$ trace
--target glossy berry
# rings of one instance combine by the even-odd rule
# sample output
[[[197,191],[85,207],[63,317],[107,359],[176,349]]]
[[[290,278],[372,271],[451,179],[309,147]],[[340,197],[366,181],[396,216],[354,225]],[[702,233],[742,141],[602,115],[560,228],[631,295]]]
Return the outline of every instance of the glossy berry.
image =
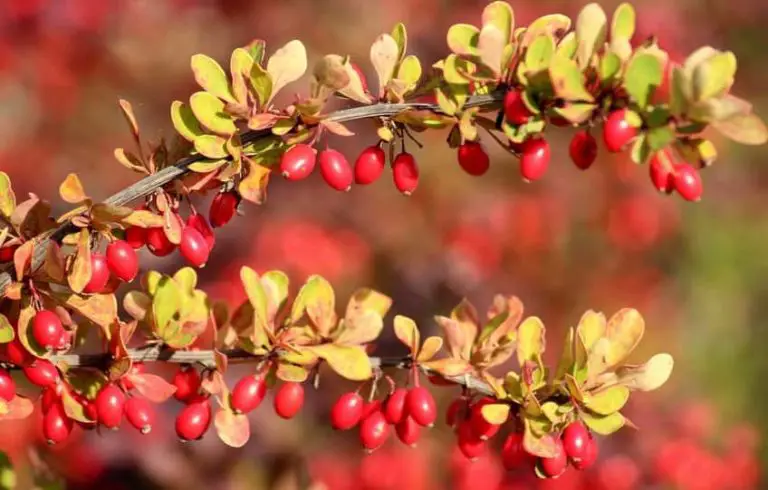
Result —
[[[532,462],[532,456],[526,452],[523,445],[523,434],[519,432],[511,432],[505,440],[501,450],[502,465],[509,471],[520,468]]]
[[[55,385],[60,380],[60,374],[56,366],[46,359],[37,359],[29,365],[23,367],[23,371],[28,380],[33,384],[40,387],[46,387]]]
[[[398,424],[400,422],[407,416],[406,407],[406,401],[408,393],[408,390],[404,388],[397,388],[386,400],[383,406],[383,413],[388,423],[392,425]]]
[[[654,187],[660,192],[668,194],[675,189],[673,172],[674,164],[669,151],[662,150],[653,155],[649,163],[649,172],[651,181]]]
[[[330,417],[332,427],[337,430],[348,430],[356,426],[361,420],[363,413],[364,400],[360,395],[354,392],[351,392],[341,395],[332,407]]]
[[[540,179],[547,171],[551,157],[551,152],[549,143],[543,138],[528,139],[523,146],[520,163],[520,171],[523,178],[527,181],[534,181]]]
[[[0,399],[7,401],[11,401],[16,395],[16,387],[15,383],[13,379],[8,371],[4,369],[0,369]]]
[[[381,411],[383,405],[381,400],[373,400],[368,402],[364,403],[363,408],[361,420],[363,420],[376,411]]]
[[[176,387],[176,391],[174,393],[174,397],[181,402],[189,402],[193,397],[197,396],[201,385],[201,378],[199,373],[196,369],[186,366],[184,366],[179,368],[172,379],[172,384]]]
[[[300,410],[304,402],[304,388],[301,383],[293,382],[285,382],[278,390],[274,398],[274,405],[275,411],[281,418],[290,419],[294,417]]]
[[[402,152],[396,156],[392,164],[393,174],[393,178],[395,186],[400,192],[407,196],[411,195],[417,189],[419,178],[419,170],[415,158],[410,154],[406,152]]]
[[[579,470],[585,470],[592,466],[596,462],[598,454],[598,447],[597,443],[594,438],[590,435],[588,442],[587,442],[585,451],[581,459],[577,461],[571,461],[574,467]]]
[[[202,234],[195,228],[187,226],[183,230],[179,249],[181,254],[187,261],[191,265],[195,267],[203,267],[207,262],[209,257],[210,251],[208,244]]]
[[[204,238],[208,246],[209,250],[213,250],[215,243],[215,235],[212,228],[204,216],[201,214],[194,212],[188,218],[186,223],[187,227],[191,227],[197,230]]]
[[[703,183],[699,171],[692,165],[685,163],[675,165],[673,181],[675,191],[687,201],[699,201],[703,193]]]
[[[605,145],[609,152],[616,153],[623,150],[637,134],[637,129],[631,125],[627,118],[628,113],[626,109],[614,110],[609,114],[603,126],[603,140]]]
[[[110,271],[121,280],[126,282],[130,282],[135,278],[138,273],[139,267],[139,262],[138,257],[134,249],[128,242],[121,240],[117,240],[110,243],[106,250],[107,256],[107,261]]]
[[[248,413],[257,408],[265,397],[267,388],[265,381],[261,375],[249,375],[239,380],[235,386],[231,393],[231,406],[234,411],[240,413]]]
[[[569,154],[571,159],[578,168],[582,170],[586,170],[593,164],[596,159],[598,151],[596,139],[586,130],[579,130],[573,137],[569,145]]]
[[[223,226],[226,224],[235,216],[239,202],[239,196],[234,192],[224,192],[216,195],[212,201],[209,210],[209,222],[211,226],[215,228]]]
[[[126,229],[125,234],[125,242],[129,244],[133,249],[139,249],[143,247],[146,243],[147,239],[147,230],[144,228],[136,226],[131,226]]]
[[[367,185],[376,181],[381,175],[386,165],[385,151],[377,145],[373,145],[363,150],[355,162],[354,169],[354,177],[355,183],[362,185]]]
[[[110,271],[108,266],[107,259],[102,253],[91,253],[91,277],[83,289],[83,292],[90,294],[94,294],[102,292],[106,286],[110,278]]]
[[[419,439],[422,427],[414,421],[411,417],[405,416],[402,420],[395,425],[396,435],[401,442],[407,446],[411,447],[415,447]]]
[[[148,400],[138,397],[131,397],[126,402],[124,408],[126,420],[133,426],[143,434],[147,434],[151,431],[155,418],[155,413],[154,408]]]
[[[457,430],[457,443],[460,451],[468,460],[474,460],[484,454],[487,449],[487,442],[482,440],[475,434],[470,421],[468,420],[462,420],[459,424]]]
[[[31,332],[32,336],[36,343],[42,347],[48,349],[54,349],[60,344],[65,332],[60,319],[56,314],[48,310],[40,310],[34,315]]]
[[[316,155],[315,151],[310,145],[302,144],[297,144],[289,149],[282,155],[280,165],[280,172],[285,178],[291,181],[298,181],[306,178],[311,174],[315,167],[316,163]]]
[[[175,423],[175,429],[178,437],[184,441],[197,440],[201,438],[210,426],[211,418],[211,404],[209,399],[205,398],[188,404],[177,416]]]
[[[406,399],[406,409],[408,414],[420,425],[430,427],[433,425],[437,417],[437,410],[435,401],[431,393],[425,387],[416,387],[409,390]]]
[[[591,438],[589,432],[586,428],[583,423],[577,421],[569,424],[562,433],[562,441],[565,452],[568,458],[575,461],[581,460],[585,456],[588,444]]]
[[[125,393],[116,385],[111,383],[104,386],[99,392],[95,400],[96,409],[98,416],[98,421],[107,428],[113,429],[118,428],[124,414],[126,400]]]
[[[463,398],[459,398],[452,401],[448,408],[446,412],[446,424],[450,427],[455,427],[460,420],[467,402]]]
[[[57,387],[51,387],[43,388],[41,395],[41,406],[44,413],[48,411],[56,404],[61,402],[61,398]]]
[[[319,153],[318,159],[321,176],[328,185],[334,189],[340,191],[347,191],[350,189],[354,179],[353,171],[346,158],[342,153],[332,149],[327,149]]]
[[[568,459],[561,440],[556,438],[556,455],[551,458],[539,458],[538,461],[539,468],[542,474],[548,478],[555,478],[561,475],[567,469]]]
[[[33,362],[36,359],[21,343],[17,336],[10,342],[5,345],[5,354],[8,361],[13,364],[19,366],[24,366]]]
[[[163,257],[172,253],[176,247],[168,238],[163,228],[157,227],[155,228],[149,228],[147,231],[147,247],[152,254],[158,257]]]
[[[44,414],[43,421],[43,434],[48,444],[52,445],[64,442],[68,438],[72,431],[74,425],[72,420],[67,417],[63,406],[60,402],[55,404]]]
[[[527,122],[528,120],[533,114],[525,104],[523,97],[522,92],[515,89],[507,91],[503,102],[504,114],[507,121],[514,125],[521,125]]]
[[[391,431],[390,426],[385,419],[383,414],[380,410],[376,410],[363,420],[360,426],[359,432],[360,440],[364,448],[369,451],[374,451],[383,445],[386,441]]]
[[[13,260],[15,253],[16,249],[18,249],[19,245],[14,245],[10,246],[7,246],[0,248],[0,262],[9,262]]]
[[[474,434],[482,440],[488,440],[500,431],[501,426],[489,423],[483,416],[482,411],[483,406],[493,403],[493,399],[488,398],[484,398],[476,402],[471,408],[470,417],[470,421]]]
[[[473,176],[480,176],[484,174],[488,171],[490,163],[489,157],[479,142],[468,141],[459,146],[458,151],[458,161],[462,169],[469,174]]]

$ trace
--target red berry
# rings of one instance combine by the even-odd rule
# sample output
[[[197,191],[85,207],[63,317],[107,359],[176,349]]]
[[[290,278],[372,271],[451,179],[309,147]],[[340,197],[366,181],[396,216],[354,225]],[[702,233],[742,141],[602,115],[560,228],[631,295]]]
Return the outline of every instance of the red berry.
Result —
[[[154,408],[150,402],[144,398],[132,397],[127,400],[124,408],[125,412],[125,416],[129,423],[139,430],[142,434],[146,434],[150,432],[155,419],[155,415]]]
[[[126,229],[125,234],[125,241],[134,249],[140,249],[146,244],[147,240],[147,230],[144,228],[136,226],[131,226]]]
[[[91,253],[91,277],[89,281],[83,289],[83,292],[90,294],[100,293],[106,286],[110,277],[110,271],[107,263],[107,259],[103,254],[97,253]]]
[[[358,394],[354,392],[342,394],[334,404],[331,410],[330,418],[332,427],[337,430],[348,430],[356,426],[362,418],[364,402],[363,398]]]
[[[46,387],[54,385],[60,380],[60,374],[56,366],[46,359],[36,359],[35,361],[23,368],[23,372],[30,382],[39,387]]]
[[[476,436],[482,440],[487,440],[494,436],[500,430],[501,426],[489,423],[482,414],[482,410],[483,406],[493,403],[495,401],[490,398],[483,398],[472,406],[470,416],[470,422]]]
[[[207,263],[210,253],[210,249],[203,235],[195,228],[187,226],[183,230],[179,249],[182,256],[194,267],[202,267]]]
[[[551,157],[550,147],[547,141],[542,138],[528,139],[524,144],[520,164],[520,171],[523,178],[528,181],[534,181],[539,179],[546,173]]]
[[[110,243],[107,249],[107,261],[109,268],[113,274],[121,280],[126,282],[130,282],[136,277],[139,267],[138,257],[134,249],[128,242],[121,240],[117,240]]]
[[[231,394],[231,407],[235,412],[244,413],[249,413],[258,407],[266,395],[267,387],[263,377],[259,375],[249,375],[239,380]]]
[[[364,448],[369,451],[374,451],[383,445],[389,436],[390,432],[390,428],[383,414],[380,410],[376,410],[363,420],[360,426],[360,430],[359,434],[361,442]]]
[[[395,425],[396,434],[399,440],[404,444],[411,447],[415,447],[421,433],[421,426],[414,421],[411,417],[407,416]]]
[[[483,148],[478,142],[471,141],[467,141],[460,146],[458,150],[458,162],[464,171],[473,176],[480,176],[484,174],[488,171],[490,163],[488,155]]]
[[[207,398],[188,404],[178,415],[175,422],[175,429],[178,437],[183,441],[196,440],[201,438],[209,427],[211,419],[211,407],[210,400]]]
[[[577,461],[571,461],[574,467],[579,470],[585,470],[592,466],[596,462],[598,454],[598,447],[597,443],[594,438],[590,435],[588,442],[587,442],[585,451],[581,459]]]
[[[215,228],[223,226],[226,224],[235,216],[239,202],[239,196],[234,192],[224,192],[216,195],[212,201],[209,210],[209,221],[211,226]]]
[[[532,462],[532,458],[529,453],[526,452],[523,445],[523,434],[518,432],[514,432],[509,434],[504,443],[501,450],[502,463],[507,470],[512,470],[520,468],[530,462]]]
[[[453,401],[449,406],[446,412],[446,424],[450,427],[455,427],[459,421],[462,414],[464,408],[467,402],[462,398],[458,398]]]
[[[611,112],[608,116],[603,126],[603,139],[608,151],[615,153],[622,151],[637,134],[637,129],[631,125],[627,118],[628,111],[625,108]]]
[[[5,350],[6,356],[9,362],[18,366],[24,366],[33,362],[36,359],[21,343],[17,336],[10,342],[5,345]]]
[[[98,416],[98,421],[107,428],[113,429],[119,426],[123,416],[126,400],[125,393],[116,385],[111,383],[104,386],[99,392],[95,400],[95,403]]]
[[[572,460],[577,461],[582,459],[586,453],[586,449],[590,439],[590,435],[583,423],[577,421],[569,424],[562,433],[562,442],[567,456]]]
[[[330,149],[326,149],[320,153],[318,158],[321,175],[327,184],[337,191],[348,191],[351,187],[354,178],[352,169],[344,155],[336,150]]]
[[[420,425],[429,427],[433,425],[437,417],[437,411],[435,401],[431,393],[425,387],[414,387],[408,393],[406,399],[406,409],[408,414]]]
[[[586,130],[579,130],[573,137],[569,146],[569,154],[573,162],[579,169],[586,170],[593,164],[597,156],[598,149],[596,139]]]
[[[528,120],[533,114],[526,105],[523,98],[522,92],[515,89],[507,91],[503,102],[505,118],[510,123],[514,125],[521,125],[527,122]]]
[[[13,379],[8,371],[4,369],[0,369],[0,398],[10,402],[16,395],[16,387],[15,383]]]
[[[382,408],[382,404],[381,400],[373,400],[369,402],[366,402],[363,406],[363,410],[361,420],[363,420],[376,411],[380,411]]]
[[[699,201],[703,193],[703,185],[699,171],[691,165],[686,163],[682,163],[675,166],[673,180],[675,191],[687,201]]]
[[[419,170],[414,157],[406,151],[397,155],[392,164],[394,184],[399,191],[407,196],[411,195],[418,186],[419,176]]]
[[[152,254],[158,257],[163,257],[168,255],[174,251],[176,247],[168,238],[163,228],[158,227],[154,228],[149,228],[147,231],[147,247]]]
[[[56,314],[48,310],[40,310],[35,315],[33,319],[31,334],[36,343],[42,347],[48,349],[54,349],[60,344],[65,331],[59,318]]]
[[[284,419],[291,419],[298,413],[303,405],[304,399],[304,389],[302,384],[294,382],[285,382],[278,390],[274,398],[274,407],[277,414]]]
[[[19,245],[10,245],[12,246],[7,246],[0,248],[0,262],[9,262],[13,260],[16,251],[19,247]]]
[[[556,455],[551,458],[539,458],[538,463],[542,474],[548,478],[555,478],[561,475],[566,470],[568,462],[566,452],[563,447],[562,441],[560,439],[556,439]]]
[[[172,379],[172,383],[176,388],[174,395],[176,399],[182,402],[189,402],[193,397],[197,396],[201,385],[201,380],[199,372],[195,369],[187,366],[184,366],[179,368]]]
[[[661,150],[653,155],[649,163],[649,172],[651,181],[654,187],[660,192],[668,194],[672,192],[675,188],[673,171],[674,163],[669,152],[665,150]]]
[[[386,400],[383,407],[383,413],[388,423],[392,425],[398,424],[400,422],[407,416],[406,407],[406,401],[408,393],[408,390],[404,388],[397,388]]]
[[[50,407],[43,417],[43,434],[47,442],[51,445],[63,442],[68,438],[73,428],[73,421],[67,417],[63,405],[59,402]]]
[[[315,167],[316,163],[316,155],[315,151],[310,145],[302,144],[297,144],[286,151],[282,156],[280,164],[280,170],[282,175],[287,179],[293,181],[301,180],[306,178],[311,174]]]
[[[474,460],[484,454],[487,448],[487,442],[477,437],[473,430],[471,422],[468,420],[464,420],[459,423],[457,431],[458,445],[460,451],[468,460]]]
[[[48,387],[42,389],[41,405],[43,412],[47,412],[56,404],[61,403],[61,398],[55,387]]]
[[[385,151],[377,145],[373,145],[363,150],[356,160],[354,167],[354,171],[355,183],[363,185],[367,185],[373,183],[381,176],[386,164]]]
[[[209,250],[213,250],[215,243],[215,236],[212,228],[204,216],[195,212],[190,215],[187,220],[186,225],[195,229],[203,236],[208,246]]]

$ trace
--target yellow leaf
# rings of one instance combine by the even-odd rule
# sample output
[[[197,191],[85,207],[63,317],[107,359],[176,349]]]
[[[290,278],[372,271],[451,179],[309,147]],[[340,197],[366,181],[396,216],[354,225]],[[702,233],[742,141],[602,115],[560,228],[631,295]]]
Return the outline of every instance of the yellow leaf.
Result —
[[[450,377],[457,376],[468,373],[473,369],[468,362],[461,359],[449,358],[440,359],[420,363],[423,367],[434,371],[444,376]]]
[[[309,371],[306,367],[285,363],[278,363],[277,369],[275,375],[281,380],[287,382],[294,382],[301,383],[307,380],[309,375]]]
[[[232,94],[226,74],[220,65],[214,59],[202,54],[196,54],[191,57],[191,65],[195,79],[200,86],[209,93],[219,98],[229,102],[237,102]]]
[[[63,200],[71,204],[78,204],[84,201],[88,198],[78,177],[75,173],[70,173],[60,185],[59,190],[60,195]]]
[[[92,272],[92,268],[90,244],[90,235],[88,229],[85,228],[80,231],[74,260],[68,275],[68,282],[72,290],[77,293],[81,293],[91,278]]]
[[[13,192],[10,179],[6,172],[0,172],[0,213],[7,217],[11,216],[16,207],[16,200],[14,192]]]
[[[486,422],[495,425],[502,425],[507,421],[510,413],[510,404],[502,403],[485,404],[481,410],[482,415]]]
[[[629,390],[626,386],[616,385],[591,393],[584,397],[583,404],[590,410],[600,415],[608,415],[621,410],[629,399]]]
[[[428,361],[434,357],[441,349],[443,344],[443,338],[436,336],[431,336],[425,339],[420,349],[416,360],[419,362],[423,362]]]
[[[284,86],[297,80],[303,76],[307,69],[307,54],[304,45],[299,40],[292,40],[276,51],[268,61],[266,70],[270,76],[272,83],[272,88],[269,102]]]
[[[216,414],[214,420],[214,425],[221,441],[230,447],[239,448],[245,445],[248,441],[250,437],[250,425],[247,416],[243,414],[236,414],[226,409],[221,409]]]
[[[527,361],[537,362],[540,355],[545,351],[545,328],[543,322],[537,317],[529,317],[522,322],[518,328],[517,355],[518,361],[521,366]]]
[[[34,252],[35,241],[33,239],[22,244],[14,253],[14,263],[17,279],[21,281],[25,273],[31,265]]]
[[[632,390],[647,391],[652,391],[662,386],[670,378],[674,365],[674,361],[672,355],[665,353],[653,355],[646,363],[639,366],[623,366],[617,369],[616,374],[620,383],[628,388]]]
[[[605,335],[607,324],[605,316],[601,313],[599,313],[589,310],[582,316],[577,327],[577,333],[581,338],[585,347],[589,352],[596,342]]]
[[[117,318],[117,302],[114,294],[97,294],[86,296],[68,293],[54,294],[54,296],[57,300],[66,306],[71,308],[101,327],[106,339],[109,339],[111,334],[110,327]]]
[[[129,125],[131,131],[134,136],[134,138],[138,138],[139,134],[139,127],[131,105],[129,101],[120,98],[119,103],[122,112],[125,118]]]
[[[583,422],[594,432],[601,435],[610,435],[621,429],[625,424],[625,419],[621,413],[616,412],[606,416],[597,415],[593,415],[583,410],[580,415]]]
[[[387,34],[382,34],[376,40],[371,47],[370,54],[370,59],[378,76],[379,88],[379,95],[383,94],[384,89],[394,75],[395,69],[399,60],[399,48],[397,43],[391,35]]]
[[[345,346],[333,344],[322,344],[324,345],[312,346],[305,348],[327,362],[330,367],[338,374],[347,379],[355,381],[361,381],[369,379],[373,376],[369,358],[364,349],[359,346]]]
[[[162,227],[164,223],[163,217],[161,216],[146,210],[135,210],[130,214],[120,220],[123,225],[136,226],[143,228],[151,228]]]
[[[612,345],[607,356],[607,362],[608,366],[615,366],[623,362],[638,345],[643,336],[645,328],[644,320],[638,311],[633,309],[622,309],[611,317],[606,328],[606,335]]]
[[[412,319],[398,314],[394,319],[394,330],[397,337],[411,352],[411,355],[415,357],[418,351],[420,344],[420,333],[416,324]]]
[[[46,357],[48,353],[45,349],[37,344],[31,336],[29,331],[31,327],[33,319],[36,313],[36,309],[32,305],[26,297],[22,301],[22,307],[19,313],[17,325],[17,331],[19,340],[26,350],[37,357]]]
[[[370,310],[365,310],[354,315],[346,317],[339,327],[339,333],[334,336],[334,342],[340,344],[361,345],[376,340],[379,336],[384,326],[382,317],[376,311]]]

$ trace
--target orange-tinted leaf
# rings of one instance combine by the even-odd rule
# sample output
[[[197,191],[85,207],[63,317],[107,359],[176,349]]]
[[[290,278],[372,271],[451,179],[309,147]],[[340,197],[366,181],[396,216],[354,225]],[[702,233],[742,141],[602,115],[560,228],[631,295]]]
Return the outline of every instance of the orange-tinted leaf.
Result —
[[[524,433],[523,444],[525,451],[532,455],[544,458],[551,458],[558,455],[559,446],[557,445],[553,436],[549,434],[545,434],[540,436],[534,433],[531,426],[531,422],[528,418],[524,418],[524,424],[525,428]]]
[[[128,101],[121,99],[120,98],[119,103],[122,112],[127,121],[132,132],[135,138],[139,138],[139,129],[137,121],[133,111],[132,106]]]
[[[416,324],[412,319],[401,315],[397,315],[394,320],[394,328],[397,338],[410,350],[413,357],[417,355],[420,345],[420,333]]]
[[[221,409],[215,414],[214,424],[217,432],[221,440],[226,444],[231,447],[239,448],[245,445],[248,441],[250,437],[250,427],[248,419],[244,414],[236,414],[229,410],[225,409]]]
[[[161,377],[157,375],[149,373],[140,373],[142,374],[129,373],[126,377],[135,387],[136,390],[147,399],[155,403],[162,403],[172,396],[176,392],[176,387]]]
[[[433,370],[445,376],[457,376],[470,372],[472,369],[468,362],[460,359],[450,358],[444,358],[436,360],[420,363],[424,367]]]
[[[348,303],[345,316],[350,317],[356,314],[356,312],[367,310],[372,310],[376,312],[383,318],[390,309],[392,302],[391,298],[375,290],[367,288],[361,288],[354,292]]]
[[[435,336],[431,336],[425,339],[420,349],[416,360],[420,362],[429,361],[439,352],[442,347],[443,343],[443,338]]]
[[[458,321],[446,317],[438,316],[434,318],[436,322],[443,330],[445,338],[451,358],[469,360],[468,356],[465,358],[463,353],[467,344],[469,344],[471,349],[471,343]]]
[[[372,310],[366,310],[347,318],[342,322],[337,330],[338,334],[334,334],[334,342],[340,344],[358,345],[368,343],[378,338],[384,326],[382,317],[376,312]]]
[[[20,282],[23,278],[25,273],[31,264],[34,250],[35,243],[33,239],[22,244],[14,253],[14,264],[17,278]]]
[[[81,293],[91,278],[92,272],[92,268],[90,244],[90,235],[88,229],[85,228],[80,231],[74,260],[72,263],[68,276],[68,281],[71,289],[77,293]]]
[[[88,198],[78,177],[75,173],[70,173],[60,185],[59,190],[60,195],[63,200],[71,204],[80,204]]]
[[[247,173],[245,177],[241,179],[238,185],[238,191],[242,198],[255,204],[261,204],[266,200],[267,188],[271,171],[268,167],[259,164],[250,158],[245,157],[244,161],[247,167]]]
[[[36,313],[34,306],[30,303],[29,298],[25,296],[22,303],[22,307],[19,313],[17,325],[17,332],[19,339],[22,344],[29,352],[38,357],[43,357],[47,356],[47,351],[42,347],[37,344],[31,336],[29,330],[31,327],[32,320]]]
[[[34,409],[33,403],[28,398],[17,395],[9,402],[4,402],[4,409],[0,411],[0,420],[15,420],[24,419],[30,416]]]
[[[163,217],[161,216],[146,210],[134,210],[132,213],[122,219],[121,222],[124,225],[139,226],[137,227],[147,228],[160,227],[164,225]]]
[[[45,273],[52,279],[57,282],[62,282],[66,278],[64,259],[61,253],[61,250],[58,244],[54,241],[48,241],[48,247],[44,265]]]
[[[107,339],[111,336],[110,329],[112,324],[117,317],[117,304],[115,296],[111,294],[97,294],[86,296],[69,293],[53,293],[54,298],[64,305],[73,309],[93,322],[101,327]]]
[[[184,224],[179,215],[174,212],[169,207],[164,211],[163,222],[163,229],[168,239],[173,243],[178,245],[181,241],[181,237]]]

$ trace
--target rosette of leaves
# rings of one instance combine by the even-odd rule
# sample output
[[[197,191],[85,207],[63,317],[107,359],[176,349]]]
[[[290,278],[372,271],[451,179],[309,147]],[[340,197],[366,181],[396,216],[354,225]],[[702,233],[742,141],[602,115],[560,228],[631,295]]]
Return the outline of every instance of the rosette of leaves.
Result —
[[[198,276],[193,268],[185,267],[176,272],[173,276],[165,275],[155,271],[149,271],[142,277],[141,284],[144,291],[133,290],[127,293],[123,301],[124,308],[146,331],[151,337],[174,349],[182,349],[191,346],[205,330],[210,318],[211,305],[206,293],[196,288]]]

